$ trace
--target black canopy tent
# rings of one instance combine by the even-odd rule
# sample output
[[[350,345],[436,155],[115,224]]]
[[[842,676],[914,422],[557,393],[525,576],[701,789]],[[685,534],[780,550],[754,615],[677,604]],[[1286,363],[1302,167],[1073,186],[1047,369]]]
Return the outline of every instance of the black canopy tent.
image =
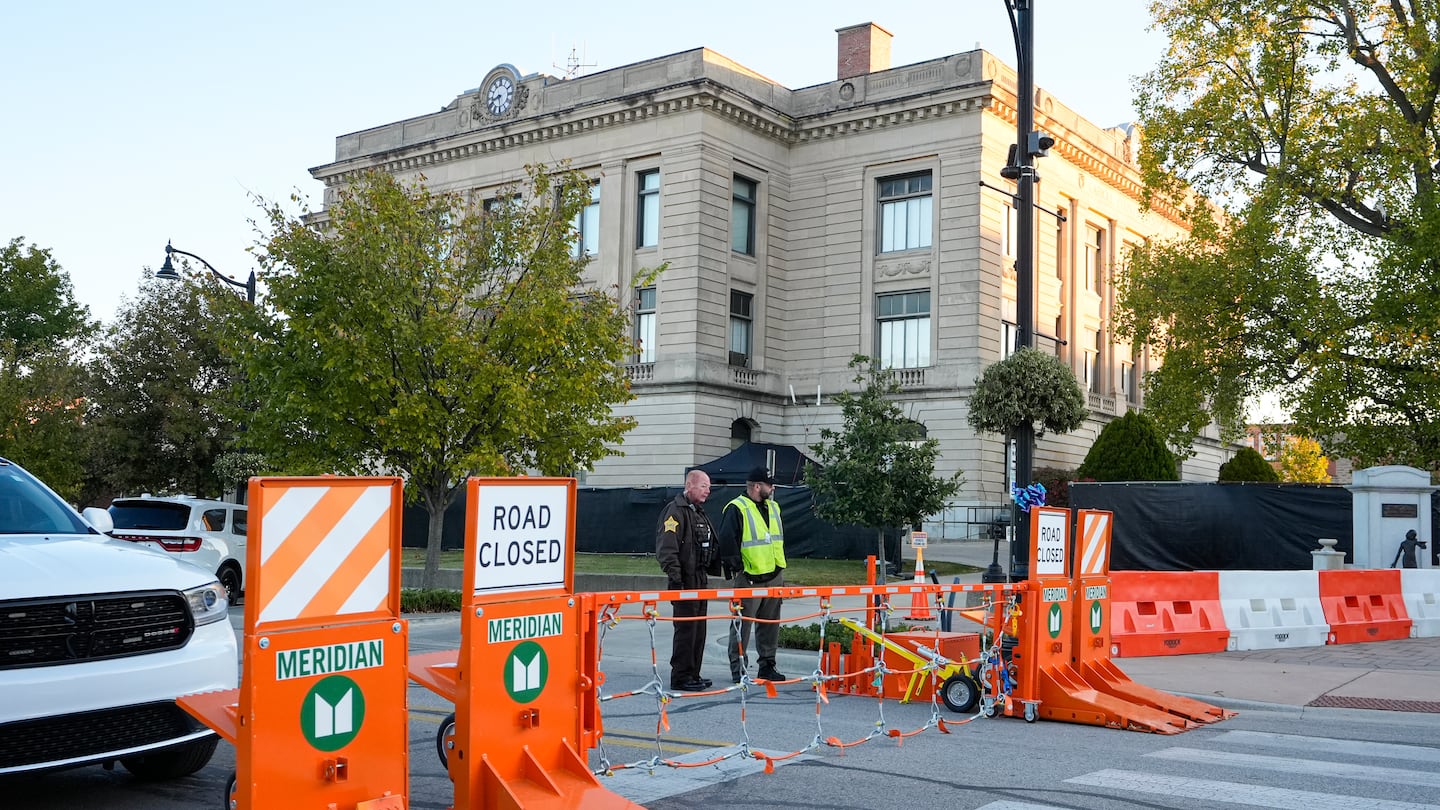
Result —
[[[710,477],[712,484],[744,484],[746,476],[752,469],[763,466],[770,470],[776,482],[782,485],[799,485],[804,482],[806,465],[816,463],[797,448],[792,446],[757,442],[747,442],[731,452],[714,460],[687,469],[687,473],[694,468],[703,471]]]

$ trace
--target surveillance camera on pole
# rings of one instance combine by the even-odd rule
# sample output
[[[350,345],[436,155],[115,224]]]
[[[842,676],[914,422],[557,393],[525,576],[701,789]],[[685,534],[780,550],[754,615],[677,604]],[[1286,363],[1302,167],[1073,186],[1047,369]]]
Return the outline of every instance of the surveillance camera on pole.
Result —
[[[1035,157],[1044,157],[1048,155],[1048,150],[1055,145],[1055,139],[1051,136],[1042,132],[1036,131],[1031,131],[1028,136],[1027,151],[1030,156]]]

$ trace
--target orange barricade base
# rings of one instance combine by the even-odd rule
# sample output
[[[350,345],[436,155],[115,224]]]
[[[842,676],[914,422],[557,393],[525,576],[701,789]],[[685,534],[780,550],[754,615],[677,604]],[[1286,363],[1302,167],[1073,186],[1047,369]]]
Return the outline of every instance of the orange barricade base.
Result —
[[[1409,638],[1412,625],[1402,594],[1401,573],[1398,569],[1384,570],[1319,570],[1319,593],[1326,620],[1330,627],[1328,643],[1335,644],[1404,639]]]
[[[1122,571],[1110,573],[1112,612],[1110,626],[1112,641],[1110,653],[1114,657],[1126,657],[1225,652],[1230,635],[1220,604],[1218,572],[1145,572]]]

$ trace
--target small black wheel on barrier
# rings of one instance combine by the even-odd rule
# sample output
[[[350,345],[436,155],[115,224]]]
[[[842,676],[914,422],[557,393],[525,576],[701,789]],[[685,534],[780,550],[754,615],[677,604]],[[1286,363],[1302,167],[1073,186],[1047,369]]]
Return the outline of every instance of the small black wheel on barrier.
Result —
[[[1038,717],[1038,707],[1032,703],[1026,703],[1024,710],[1024,722],[1031,723],[1035,722]]]
[[[236,796],[238,788],[237,780],[238,776],[237,771],[232,771],[229,777],[222,799],[222,810],[234,810],[237,805],[237,801]]]
[[[941,686],[941,698],[948,710],[957,713],[967,713],[973,711],[981,699],[981,690],[979,684],[972,678],[960,672],[946,679]]]
[[[436,749],[441,765],[448,770],[448,750],[453,741],[456,717],[455,713],[451,712],[441,721],[436,738]]]

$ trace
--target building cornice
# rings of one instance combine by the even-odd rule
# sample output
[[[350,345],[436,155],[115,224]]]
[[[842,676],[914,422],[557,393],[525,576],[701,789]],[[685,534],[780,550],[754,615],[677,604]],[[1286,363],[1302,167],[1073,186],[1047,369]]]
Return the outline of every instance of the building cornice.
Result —
[[[1156,197],[1145,201],[1145,190],[1137,169],[1128,163],[1101,150],[1087,140],[1080,137],[1060,121],[1036,110],[1036,127],[1053,136],[1056,142],[1052,150],[1072,164],[1136,201],[1148,204],[1149,209],[1168,221],[1188,230],[1191,225],[1178,207]],[[1013,102],[1014,96],[1010,93],[1008,99],[993,95],[985,111],[1012,125],[1018,121],[1018,111]]]

